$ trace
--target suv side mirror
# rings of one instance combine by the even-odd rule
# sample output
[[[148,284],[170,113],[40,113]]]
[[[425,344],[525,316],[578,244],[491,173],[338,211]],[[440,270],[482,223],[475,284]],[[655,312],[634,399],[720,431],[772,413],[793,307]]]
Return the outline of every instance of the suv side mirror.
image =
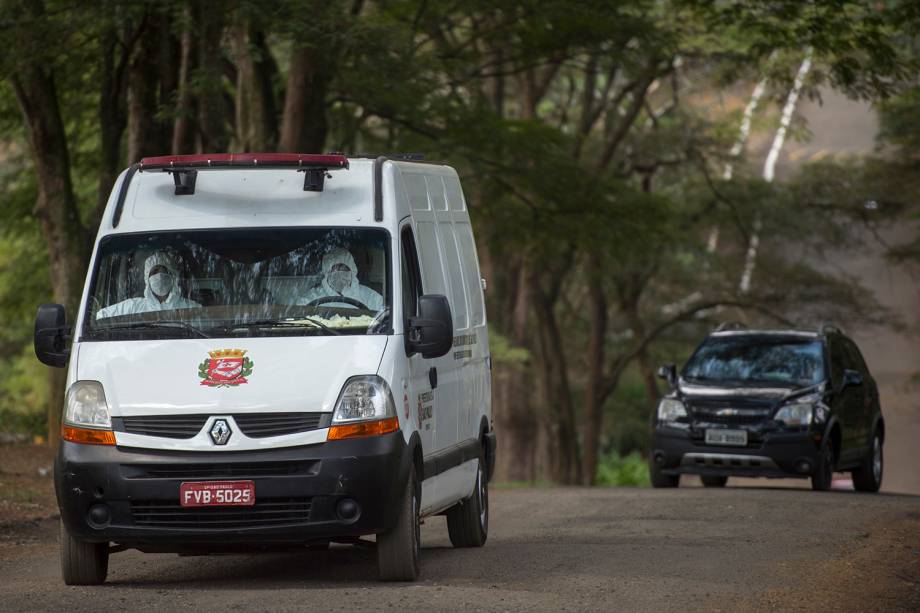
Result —
[[[676,364],[671,363],[660,366],[657,372],[658,377],[667,382],[672,389],[676,388],[677,384]]]
[[[854,386],[860,386],[864,383],[861,375],[858,371],[846,369],[843,374],[843,387]]]
[[[418,300],[418,317],[408,317],[406,335],[406,341],[409,354],[420,353],[425,359],[441,357],[451,349],[453,341],[453,328],[452,317],[449,304],[446,296],[433,294],[420,296]]]
[[[65,327],[65,308],[59,304],[41,304],[38,309],[35,322],[34,333],[34,347],[37,358],[43,363],[49,366],[61,368],[66,366],[70,353],[70,348],[66,346],[71,337],[71,330]]]

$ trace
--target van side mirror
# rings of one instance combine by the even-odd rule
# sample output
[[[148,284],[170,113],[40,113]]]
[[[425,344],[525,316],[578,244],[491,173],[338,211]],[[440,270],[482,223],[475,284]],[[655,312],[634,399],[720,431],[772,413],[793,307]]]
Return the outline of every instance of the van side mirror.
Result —
[[[407,318],[406,342],[409,355],[421,353],[422,357],[427,359],[440,357],[444,355],[451,349],[453,340],[453,327],[451,311],[447,298],[443,295],[430,294],[419,297],[418,302],[418,316]]]
[[[667,382],[672,389],[677,388],[677,376],[675,364],[671,363],[660,366],[657,372],[657,376]]]
[[[41,304],[38,309],[35,322],[34,333],[34,347],[37,358],[43,363],[49,366],[63,368],[67,363],[70,353],[70,349],[67,344],[71,337],[71,330],[65,327],[65,308],[59,304]]]
[[[845,369],[843,375],[843,387],[854,386],[861,386],[863,382],[861,374],[857,371],[848,369]]]

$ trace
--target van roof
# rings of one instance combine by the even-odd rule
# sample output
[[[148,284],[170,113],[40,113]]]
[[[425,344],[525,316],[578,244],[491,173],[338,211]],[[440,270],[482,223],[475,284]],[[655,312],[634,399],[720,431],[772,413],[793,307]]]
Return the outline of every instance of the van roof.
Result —
[[[338,155],[265,154],[221,154],[208,156],[167,156],[148,158],[121,174],[109,199],[102,228],[103,234],[116,233],[233,227],[314,226],[395,226],[399,219],[395,198],[383,198],[383,222],[375,221],[374,200],[375,189],[374,170],[375,160],[366,158],[348,158]],[[448,166],[388,159],[381,169],[384,193],[394,185],[396,169],[457,177],[456,171]],[[193,194],[179,196],[172,172],[163,170],[175,165],[197,169]],[[305,167],[328,168],[322,191],[304,191],[304,173],[298,171]],[[113,224],[121,189],[128,180],[117,222]],[[269,164],[254,162],[255,157],[272,160]]]

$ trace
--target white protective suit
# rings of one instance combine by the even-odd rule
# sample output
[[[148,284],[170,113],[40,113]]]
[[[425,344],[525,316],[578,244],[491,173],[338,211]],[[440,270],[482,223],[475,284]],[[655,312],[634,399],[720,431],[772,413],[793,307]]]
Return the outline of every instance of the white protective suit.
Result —
[[[144,271],[145,289],[143,298],[131,298],[99,310],[96,314],[96,319],[132,314],[163,310],[202,307],[199,303],[182,297],[180,293],[177,266],[173,258],[164,252],[155,252],[144,262]],[[151,272],[157,265],[165,268],[167,272],[151,276]],[[162,286],[156,294],[154,288],[158,285]],[[157,297],[167,295],[162,302]],[[167,275],[162,277],[158,275]]]
[[[334,248],[324,255],[322,261],[323,280],[320,285],[308,291],[305,296],[298,301],[298,305],[305,305],[313,300],[325,297],[342,296],[354,299],[366,305],[369,310],[378,311],[383,309],[383,298],[379,293],[368,287],[359,284],[357,276],[358,271],[353,255],[345,248]],[[352,304],[329,301],[317,306],[327,306],[357,308]],[[337,265],[344,265],[349,271],[332,270]],[[341,286],[341,290],[334,289]]]

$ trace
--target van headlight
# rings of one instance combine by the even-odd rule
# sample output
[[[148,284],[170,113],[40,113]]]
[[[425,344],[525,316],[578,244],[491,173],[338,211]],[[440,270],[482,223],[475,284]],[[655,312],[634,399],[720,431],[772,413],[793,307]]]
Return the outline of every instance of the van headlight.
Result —
[[[807,426],[811,424],[814,412],[814,407],[812,403],[794,403],[783,406],[774,417],[775,421],[781,422],[787,426]]]
[[[96,381],[76,381],[67,391],[65,403],[64,420],[65,424],[84,428],[111,429],[111,419],[102,384]]]
[[[657,416],[659,422],[671,422],[687,416],[686,406],[681,401],[675,398],[663,398],[658,405]]]
[[[331,427],[326,440],[334,440],[385,434],[399,429],[399,424],[391,391],[387,384],[381,377],[374,375],[352,377],[345,384],[334,409]]]

